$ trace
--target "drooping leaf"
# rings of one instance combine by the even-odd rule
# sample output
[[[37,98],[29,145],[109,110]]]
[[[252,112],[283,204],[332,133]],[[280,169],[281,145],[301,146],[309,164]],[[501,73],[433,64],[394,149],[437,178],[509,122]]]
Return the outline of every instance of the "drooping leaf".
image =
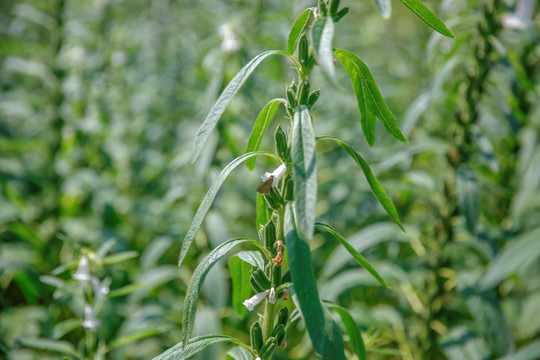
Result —
[[[230,250],[235,246],[245,243],[253,245],[260,248],[263,252],[265,249],[256,241],[243,238],[234,238],[223,243],[216,248],[201,261],[194,272],[186,292],[183,315],[183,320],[182,339],[184,343],[187,343],[192,333],[194,324],[198,298],[202,284],[206,276],[214,264],[219,260]]]
[[[55,352],[63,354],[67,354],[76,356],[82,358],[82,356],[75,348],[72,344],[66,341],[46,339],[47,338],[20,338],[16,341],[22,345],[28,347]]]
[[[391,17],[391,12],[392,8],[391,4],[391,0],[374,0],[374,2],[378,11],[381,15],[383,18],[387,19]]]
[[[287,43],[287,50],[289,54],[293,54],[297,46],[298,40],[308,21],[310,16],[314,12],[314,8],[308,8],[301,13],[295,21],[289,33]]]
[[[507,278],[510,274],[524,269],[536,260],[540,255],[540,248],[539,244],[540,234],[540,227],[510,242],[503,248],[491,262],[489,267],[483,277],[477,282],[481,289],[489,289],[497,285]]]
[[[193,156],[192,161],[195,161],[199,155],[203,146],[211,132],[215,127],[220,118],[233,97],[255,69],[263,60],[272,55],[279,54],[287,55],[285,52],[276,50],[271,50],[260,54],[255,57],[238,72],[221,94],[197,132],[194,143]]]
[[[478,217],[479,209],[479,190],[477,181],[473,171],[467,167],[463,166],[457,169],[456,174],[456,182],[458,202],[459,207],[466,221],[467,229],[474,234]]]
[[[234,256],[229,259],[229,270],[231,275],[232,285],[232,304],[234,309],[240,318],[243,319],[247,310],[245,306],[241,303],[245,300],[249,298],[251,294],[251,289],[249,281],[250,279],[250,270],[254,267],[240,258],[241,257]]]
[[[231,171],[244,161],[254,156],[259,156],[259,155],[272,157],[279,161],[279,159],[274,154],[267,152],[259,151],[245,154],[238,157],[226,166],[222,171],[205,196],[198,209],[183,242],[180,254],[178,266],[181,266],[183,260],[186,255],[192,241],[211,205],[217,193],[224,181]]]
[[[335,49],[334,53],[337,57],[345,69],[351,80],[361,114],[361,121],[362,127],[366,140],[370,146],[374,145],[375,132],[374,113],[382,123],[388,133],[398,140],[403,142],[407,142],[406,138],[404,137],[394,116],[386,104],[369,69],[365,63],[354,54],[346,50],[340,49]]]
[[[443,35],[452,38],[456,38],[452,33],[440,19],[428,8],[419,0],[399,0],[407,7],[426,24],[438,32]]]
[[[296,109],[294,116],[294,120],[292,138],[292,156],[294,187],[294,198],[296,209],[296,219],[299,230],[306,239],[311,239],[313,235],[317,189],[315,142],[315,138],[310,115],[307,107],[303,106]]]
[[[230,342],[244,347],[254,358],[255,354],[246,345],[236,338],[224,335],[206,335],[191,339],[184,347],[183,341],[177,344],[160,355],[152,359],[155,360],[180,360],[187,359],[211,345],[221,342]]]
[[[362,169],[373,192],[376,197],[393,221],[404,231],[404,229],[400,221],[399,216],[395,207],[391,200],[372,172],[367,163],[361,156],[344,141],[334,136],[319,136],[316,140],[332,140],[337,142],[353,159]]]
[[[347,250],[359,264],[363,267],[374,277],[378,280],[381,285],[388,288],[388,286],[384,280],[380,275],[366,259],[354,249],[336,229],[329,225],[317,222],[316,225],[322,227],[332,234]]]
[[[303,317],[314,349],[325,359],[345,360],[343,340],[337,326],[333,321],[328,313],[324,311],[317,290],[316,280],[311,259],[311,253],[308,241],[296,228],[294,216],[294,210],[290,202],[286,205],[284,230],[286,246],[287,246],[291,277]]]
[[[367,357],[365,347],[359,328],[350,314],[346,309],[336,304],[329,302],[325,301],[325,305],[339,314],[341,318],[346,331],[349,336],[349,341],[351,344],[355,353],[359,358],[361,360],[367,360]]]
[[[332,17],[328,16],[324,17],[321,17],[315,20],[311,29],[314,53],[315,57],[319,64],[324,74],[333,85],[339,88],[339,85],[336,78],[335,68],[333,60],[332,45],[334,30],[334,23]]]
[[[273,118],[276,111],[280,103],[287,104],[287,100],[279,98],[281,99],[272,99],[261,111],[258,116],[256,120],[248,141],[245,153],[253,152],[258,150],[262,141],[264,135]],[[247,167],[251,170],[255,167],[256,157],[246,160]]]

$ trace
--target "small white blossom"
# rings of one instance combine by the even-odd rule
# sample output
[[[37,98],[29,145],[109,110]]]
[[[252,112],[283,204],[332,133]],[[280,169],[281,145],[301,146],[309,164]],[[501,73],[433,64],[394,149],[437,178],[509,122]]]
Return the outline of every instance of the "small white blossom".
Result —
[[[518,30],[525,30],[533,25],[532,17],[534,12],[535,0],[518,0],[516,7],[515,12],[511,14],[504,14],[502,18],[502,24],[505,28],[509,29]]]
[[[100,323],[100,322],[95,316],[92,307],[89,305],[85,305],[84,312],[84,321],[82,325],[85,328],[90,329],[94,329],[98,327]]]
[[[254,359],[257,360],[263,360],[258,356]]]
[[[275,289],[273,286],[270,290],[269,297],[269,303],[274,304],[276,303],[276,294]]]
[[[104,295],[108,294],[110,290],[108,285],[105,284],[99,281],[99,279],[93,276],[91,278],[94,293],[96,296],[96,298],[101,299]]]
[[[91,280],[91,276],[89,270],[89,263],[88,259],[86,255],[83,255],[79,261],[77,270],[75,274],[73,274],[72,278],[81,281],[86,281]]]
[[[250,311],[252,311],[256,305],[257,305],[266,297],[270,290],[266,290],[266,291],[258,293],[249,299],[245,300],[242,304]]]
[[[237,38],[234,27],[229,23],[222,24],[219,29],[219,32],[222,38],[221,48],[224,52],[228,53],[232,53],[240,49],[240,43]]]
[[[283,163],[271,173],[267,172],[265,172],[265,174],[261,176],[262,181],[265,182],[271,177],[269,176],[273,176],[272,186],[276,186],[278,182],[278,181],[285,173],[287,169],[286,165],[287,164]]]

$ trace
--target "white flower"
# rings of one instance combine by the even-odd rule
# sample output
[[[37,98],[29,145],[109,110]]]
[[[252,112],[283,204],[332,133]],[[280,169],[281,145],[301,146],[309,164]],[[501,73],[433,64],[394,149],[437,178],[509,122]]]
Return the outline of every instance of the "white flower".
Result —
[[[100,322],[94,315],[92,307],[89,305],[85,305],[84,312],[84,319],[85,319],[82,325],[85,328],[90,329],[94,329],[98,327],[100,323]]]
[[[266,290],[266,291],[258,293],[249,299],[245,300],[242,304],[250,311],[252,311],[256,305],[257,305],[266,297],[270,290]]]
[[[254,359],[257,360],[263,360],[258,356]]]
[[[98,299],[102,299],[104,295],[108,294],[110,291],[108,284],[105,284],[106,280],[104,283],[100,282],[98,278],[92,276],[91,279],[94,292],[94,293]]]
[[[240,43],[237,38],[234,27],[229,23],[222,24],[219,29],[219,32],[222,38],[221,48],[224,52],[228,53],[232,53],[240,49]]]
[[[519,30],[525,30],[533,25],[532,16],[534,12],[535,0],[518,0],[518,2],[514,13],[510,14],[504,14],[502,19],[502,23],[504,27],[508,29]]]
[[[286,165],[287,164],[283,163],[271,173],[265,172],[265,174],[261,176],[262,181],[265,182],[271,177],[269,176],[273,176],[272,185],[272,186],[276,186],[278,182],[278,181],[285,173],[287,169]]]
[[[87,281],[91,279],[90,273],[89,270],[89,263],[88,259],[86,255],[83,255],[80,260],[78,264],[78,267],[76,272],[72,277],[77,280],[82,281]]]
[[[275,289],[273,286],[270,290],[269,297],[269,303],[274,304],[276,303],[276,294]]]

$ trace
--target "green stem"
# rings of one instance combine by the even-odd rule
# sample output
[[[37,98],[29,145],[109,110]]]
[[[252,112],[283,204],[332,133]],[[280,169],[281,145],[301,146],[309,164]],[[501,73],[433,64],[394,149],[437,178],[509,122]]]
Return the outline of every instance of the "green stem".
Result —
[[[266,302],[263,323],[263,333],[264,341],[265,341],[271,336],[274,326],[274,321],[276,313],[277,308],[277,304],[272,304],[270,303],[268,297],[265,302]]]

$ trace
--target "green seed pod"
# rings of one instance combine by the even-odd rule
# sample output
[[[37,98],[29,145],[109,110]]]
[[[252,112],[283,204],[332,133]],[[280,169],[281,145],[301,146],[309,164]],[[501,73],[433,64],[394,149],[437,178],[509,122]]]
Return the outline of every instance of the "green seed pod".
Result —
[[[265,290],[267,290],[271,288],[271,282],[270,280],[263,270],[259,268],[257,268],[253,273],[252,275],[256,282]]]
[[[275,142],[276,152],[282,159],[286,159],[288,151],[287,136],[285,132],[279,124],[275,131],[274,138]]]
[[[281,266],[274,262],[272,262],[272,283],[274,287],[277,287],[282,284],[281,283],[282,276],[281,275]]]
[[[308,80],[303,80],[299,88],[298,94],[298,104],[301,105],[305,105],[309,96],[310,89],[310,85]]]
[[[285,326],[282,324],[278,324],[274,329],[271,335],[275,337],[277,341],[277,345],[280,347],[284,340],[285,340],[286,334]]]
[[[283,199],[280,194],[278,190],[273,189],[269,194],[266,194],[270,197],[271,197],[273,204],[277,207],[273,209],[279,210],[280,206],[284,204]]]
[[[318,89],[311,93],[308,99],[308,109],[311,109],[312,107],[318,99],[320,95],[320,90]]]
[[[301,64],[303,64],[307,62],[309,53],[309,45],[307,37],[305,33],[303,33],[300,38],[298,48],[299,49],[298,56],[299,59]]]
[[[259,293],[264,291],[267,289],[261,288],[263,287],[259,284],[258,283],[253,276],[250,278],[249,282],[251,286],[256,293]]]
[[[278,314],[278,319],[277,323],[283,325],[284,327],[287,323],[289,319],[290,313],[289,309],[286,307],[282,307],[284,308],[281,308]]]
[[[287,88],[286,94],[290,107],[294,108],[297,105],[295,95],[291,90],[290,88]]]
[[[334,21],[337,22],[341,20],[344,16],[348,14],[349,10],[348,6],[338,11],[334,17]]]
[[[330,16],[334,17],[338,11],[339,6],[340,4],[340,0],[331,0],[329,12]]]
[[[252,326],[250,330],[251,344],[252,348],[256,351],[260,350],[262,347],[264,342],[263,341],[263,333],[262,328],[259,322],[257,320]]]
[[[277,290],[276,294],[276,298],[280,299],[284,296],[285,292],[283,289],[278,289],[280,290]]]
[[[289,87],[295,94],[297,90],[297,86],[294,80],[291,83],[291,85]]]
[[[272,354],[275,350],[277,346],[277,341],[275,337],[271,337],[267,339],[267,340],[260,350],[259,349],[258,354],[263,360],[270,359]]]
[[[286,201],[293,200],[294,192],[294,187],[293,180],[291,176],[287,176],[285,180],[284,195],[284,200]]]
[[[309,71],[313,66],[315,62],[315,56],[314,58],[313,54],[310,54],[306,63],[304,67],[306,71]]]
[[[275,202],[275,198],[269,195],[275,191],[272,191],[268,194],[263,194],[264,196],[264,198],[269,207],[275,210],[277,210],[279,209],[281,204],[279,202],[277,203]]]
[[[291,282],[291,275],[289,270],[287,270],[283,275],[281,280],[282,284],[284,283]]]
[[[327,10],[326,0],[319,0],[318,3],[319,8],[320,12],[323,16],[327,14],[328,8]]]
[[[265,239],[264,244],[266,248],[271,249],[273,248],[274,243],[276,239],[276,228],[274,223],[271,219],[265,227]]]

